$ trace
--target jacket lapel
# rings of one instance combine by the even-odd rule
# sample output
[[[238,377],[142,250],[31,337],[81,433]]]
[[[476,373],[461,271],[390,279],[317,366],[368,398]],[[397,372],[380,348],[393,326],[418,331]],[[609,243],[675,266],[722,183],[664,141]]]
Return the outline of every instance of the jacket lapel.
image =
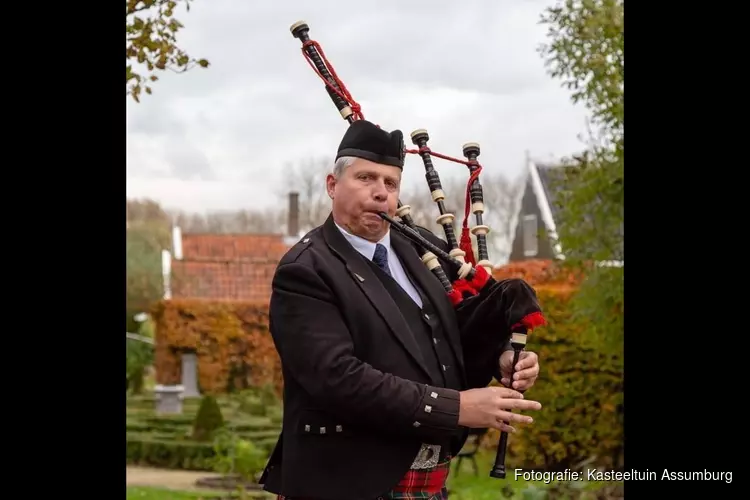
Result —
[[[458,361],[462,374],[464,370],[464,363],[459,332],[452,306],[442,285],[421,261],[411,242],[399,233],[391,230],[391,244],[398,255],[402,263],[412,277],[416,280],[417,284],[433,305],[439,317],[445,333]]]
[[[376,310],[387,324],[396,338],[428,377],[430,376],[420,349],[407,322],[403,317],[397,305],[368,264],[363,256],[352,247],[335,225],[333,219],[330,215],[323,226],[323,235],[331,251],[343,261],[350,276],[360,288]]]

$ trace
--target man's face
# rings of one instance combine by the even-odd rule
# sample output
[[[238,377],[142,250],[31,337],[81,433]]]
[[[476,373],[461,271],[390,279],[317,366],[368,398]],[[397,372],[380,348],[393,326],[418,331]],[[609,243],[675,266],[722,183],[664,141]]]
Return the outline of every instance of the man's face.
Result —
[[[335,221],[353,234],[371,241],[379,241],[388,231],[388,223],[377,214],[382,211],[394,217],[398,204],[402,171],[397,167],[379,164],[363,159],[358,159],[344,171],[337,180],[332,174],[327,177],[327,191],[333,201],[332,210]]]

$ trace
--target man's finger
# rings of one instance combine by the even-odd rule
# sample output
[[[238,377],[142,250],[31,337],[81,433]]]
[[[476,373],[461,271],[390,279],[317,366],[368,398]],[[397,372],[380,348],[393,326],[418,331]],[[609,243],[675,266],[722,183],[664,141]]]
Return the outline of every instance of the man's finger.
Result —
[[[516,399],[502,399],[497,406],[503,410],[541,410],[541,405],[538,401]]]
[[[513,389],[515,389],[521,391],[529,389],[532,386],[531,381],[523,380],[521,381],[514,381],[513,385]]]
[[[516,430],[513,426],[509,425],[498,418],[495,422],[494,428],[510,433],[514,433]]]
[[[512,423],[522,423],[529,424],[533,423],[533,418],[529,416],[518,413],[512,413],[504,411],[499,411],[496,417],[499,421],[507,422]]]
[[[515,428],[503,422],[500,422],[499,427],[500,430],[503,431],[510,433],[514,433],[516,430]]]
[[[524,398],[523,394],[509,388],[503,387],[494,387],[494,392],[501,398],[513,398],[522,399]]]
[[[515,370],[518,371],[525,370],[523,369],[534,367],[537,363],[537,355],[532,352],[522,352],[519,361],[516,365]]]
[[[532,379],[538,375],[538,367],[532,367],[519,371],[515,372],[513,377],[514,381]]]
[[[487,427],[496,429],[510,433],[516,432],[516,429],[512,426],[504,422],[500,419],[494,419],[488,423]]]

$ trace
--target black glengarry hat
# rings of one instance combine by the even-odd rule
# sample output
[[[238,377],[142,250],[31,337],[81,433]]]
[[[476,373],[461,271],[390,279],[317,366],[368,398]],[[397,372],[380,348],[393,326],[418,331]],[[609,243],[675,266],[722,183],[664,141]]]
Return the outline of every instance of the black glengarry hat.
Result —
[[[378,163],[403,168],[405,158],[403,133],[399,130],[395,130],[389,133],[371,122],[364,120],[356,120],[349,126],[339,146],[336,159],[345,156],[351,156],[368,160]]]

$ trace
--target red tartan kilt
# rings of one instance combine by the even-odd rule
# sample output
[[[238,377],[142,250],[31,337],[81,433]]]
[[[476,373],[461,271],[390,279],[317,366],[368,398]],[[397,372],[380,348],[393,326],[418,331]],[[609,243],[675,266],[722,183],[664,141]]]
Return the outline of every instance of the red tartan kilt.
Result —
[[[419,470],[410,470],[392,490],[392,492],[400,495],[412,493],[418,493],[434,495],[438,494],[445,486],[450,468],[450,462],[447,461],[431,469]]]
[[[421,470],[409,470],[401,480],[383,498],[407,499],[414,498],[426,498],[422,495],[437,495],[441,493],[445,487],[450,469],[450,459],[433,468]],[[294,497],[294,498],[278,495],[276,500],[307,500],[303,498]],[[409,495],[421,495],[418,497],[413,497]]]

